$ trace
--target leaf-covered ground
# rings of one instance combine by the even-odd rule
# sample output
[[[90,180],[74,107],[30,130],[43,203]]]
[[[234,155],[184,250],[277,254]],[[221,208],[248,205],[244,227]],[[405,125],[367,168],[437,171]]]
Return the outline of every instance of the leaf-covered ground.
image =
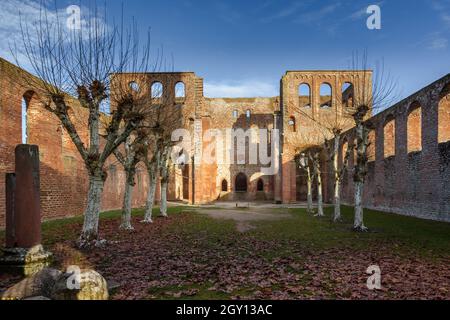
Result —
[[[81,219],[77,218],[45,223],[43,229],[44,243],[55,255],[55,266],[62,268],[74,264],[98,270],[107,280],[120,285],[113,294],[112,299],[450,299],[450,224],[429,221],[370,211],[366,213],[366,225],[372,228],[370,233],[355,233],[351,231],[351,208],[344,208],[344,221],[337,225],[330,222],[330,210],[327,217],[320,219],[307,215],[303,209],[288,210],[274,209],[273,213],[290,214],[286,219],[252,222],[254,228],[246,232],[239,232],[236,228],[236,222],[228,219],[220,220],[196,212],[191,208],[171,208],[169,219],[158,218],[153,225],[141,225],[142,212],[136,211],[133,218],[134,232],[119,232],[119,214],[115,212],[104,214],[101,223],[101,236],[111,241],[106,248],[80,252],[75,246],[75,239],[81,227]],[[371,264],[381,267],[382,290],[369,291],[366,285],[367,277],[366,270]],[[17,280],[0,275],[0,290]]]

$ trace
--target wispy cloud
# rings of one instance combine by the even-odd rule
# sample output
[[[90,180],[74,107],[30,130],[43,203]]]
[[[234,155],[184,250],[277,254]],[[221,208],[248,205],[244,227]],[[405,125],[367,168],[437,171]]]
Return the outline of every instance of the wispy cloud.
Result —
[[[277,20],[289,17],[296,13],[303,7],[304,7],[304,2],[302,2],[296,1],[298,2],[294,2],[278,11],[272,15],[265,17],[261,18],[261,22],[266,23],[268,23]]]
[[[421,47],[425,48],[429,50],[440,50],[445,49],[448,47],[449,43],[448,37],[441,32],[434,32],[428,34],[415,44],[416,47]]]
[[[2,8],[0,12],[0,38],[5,40],[0,41],[0,56],[13,62],[17,59],[20,65],[28,70],[30,66],[24,52],[23,44],[22,25],[26,30],[29,26],[31,29],[36,25],[45,18],[51,26],[59,24],[65,29],[68,16],[65,7],[54,9],[54,1],[50,0],[2,0],[1,4]],[[81,11],[82,16],[81,25],[85,28],[93,28],[94,24],[88,22],[95,18],[96,20],[95,24],[98,28],[103,27],[105,22],[103,17],[93,17],[90,10],[82,6]],[[34,35],[32,29],[30,36]]]
[[[295,24],[296,23],[307,24],[312,24],[319,25],[323,24],[323,20],[327,17],[333,13],[341,6],[341,2],[336,2],[334,3],[323,7],[318,10],[308,12],[301,14],[298,18],[294,19]]]
[[[278,89],[275,83],[260,81],[262,80],[255,80],[249,79],[247,80],[239,81],[237,82],[233,81],[211,82],[206,82],[204,86],[205,90],[205,96],[213,98],[227,97],[232,98],[259,97],[267,97],[276,96],[279,94]]]
[[[450,0],[444,0],[438,1],[432,0],[431,5],[432,9],[436,11],[445,31],[440,30],[430,34],[428,34],[420,44],[431,50],[438,50],[445,49],[449,46],[449,42],[450,20]]]
[[[439,18],[446,28],[450,28],[450,0],[444,0],[438,1],[434,0],[431,2],[431,6],[437,13]]]

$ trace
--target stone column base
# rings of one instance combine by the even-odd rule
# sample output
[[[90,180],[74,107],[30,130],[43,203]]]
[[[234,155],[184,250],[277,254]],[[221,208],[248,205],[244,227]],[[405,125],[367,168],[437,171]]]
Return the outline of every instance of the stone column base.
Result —
[[[3,255],[0,255],[0,269],[6,272],[15,274],[19,274],[25,276],[29,276],[34,274],[49,266],[51,261],[52,255],[50,252],[44,250],[43,245],[38,245],[30,249],[20,248],[7,248],[3,249]]]

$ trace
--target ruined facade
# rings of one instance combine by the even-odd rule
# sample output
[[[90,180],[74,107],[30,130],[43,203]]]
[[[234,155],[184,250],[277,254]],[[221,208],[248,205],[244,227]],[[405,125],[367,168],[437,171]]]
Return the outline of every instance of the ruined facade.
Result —
[[[340,121],[346,130],[341,148],[341,159],[345,148],[352,148],[354,141],[351,122],[345,123],[343,115],[345,108],[371,81],[371,71],[288,71],[280,81],[280,96],[269,98],[206,98],[203,93],[203,79],[191,72],[143,74],[132,79],[126,74],[115,75],[116,79],[134,86],[142,94],[152,95],[153,88],[159,88],[161,97],[166,97],[169,104],[176,108],[179,115],[177,126],[189,132],[192,142],[189,162],[172,164],[168,199],[186,201],[193,204],[210,203],[216,201],[268,201],[280,203],[292,203],[306,199],[304,173],[299,170],[294,159],[299,150],[310,145],[323,143],[331,133],[318,132],[316,121],[330,122]],[[450,180],[449,165],[450,115],[449,74],[419,92],[373,117],[377,129],[370,135],[375,141],[371,146],[373,153],[364,195],[367,206],[393,212],[450,220]],[[27,143],[39,145],[41,156],[41,200],[44,219],[83,214],[87,185],[85,169],[76,149],[53,115],[43,110],[38,104],[32,88],[19,85],[16,77],[31,77],[26,72],[0,58],[0,227],[4,225],[5,201],[5,173],[13,171],[15,146],[23,141],[23,115],[25,109],[27,120]],[[281,139],[278,150],[270,144],[266,153],[279,161],[279,169],[275,174],[263,175],[260,169],[269,166],[259,158],[252,162],[248,151],[253,135],[240,142],[234,141],[231,156],[232,162],[206,163],[200,155],[210,153],[209,145],[216,140],[205,137],[209,128],[225,132],[231,129],[240,129],[258,132],[266,129],[268,142],[272,141],[272,132],[279,131]],[[121,208],[125,175],[120,165],[112,158],[107,166],[108,176],[104,191],[102,207],[105,210]],[[133,198],[133,207],[144,207],[148,185],[146,171],[142,165],[138,170]],[[326,200],[332,201],[333,180],[329,163],[324,162],[324,195]],[[347,203],[352,203],[352,159],[350,159],[349,169],[343,185],[343,198]],[[227,155],[229,144],[214,152]],[[239,142],[244,144],[244,154],[238,154]],[[80,113],[79,119],[83,119],[81,107],[73,110]],[[80,121],[79,128],[84,128]]]

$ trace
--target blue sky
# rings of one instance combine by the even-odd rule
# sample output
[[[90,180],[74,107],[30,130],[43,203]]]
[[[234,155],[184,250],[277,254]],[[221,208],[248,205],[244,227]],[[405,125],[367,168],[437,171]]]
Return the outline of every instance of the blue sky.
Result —
[[[193,71],[205,79],[205,96],[270,96],[278,94],[279,81],[286,70],[321,69],[346,69],[351,61],[352,51],[368,49],[370,61],[383,58],[387,69],[398,79],[402,97],[407,96],[429,83],[450,72],[450,0],[413,0],[409,1],[393,0],[376,1],[352,0],[319,1],[247,0],[129,0],[125,1],[107,0],[108,17],[120,17],[122,2],[125,9],[125,17],[135,17],[143,30],[149,26],[152,28],[152,40],[154,49],[162,45],[168,58],[173,53],[176,71]],[[7,10],[0,13],[0,35],[2,39],[16,31],[11,30],[15,9],[34,5],[32,0],[2,0]],[[369,30],[366,26],[366,9],[371,3],[381,6],[382,30]],[[79,0],[71,1],[59,0],[57,5],[61,10],[71,4],[79,4]],[[4,45],[0,45],[0,56],[9,57]],[[80,1],[84,6],[90,2]]]

